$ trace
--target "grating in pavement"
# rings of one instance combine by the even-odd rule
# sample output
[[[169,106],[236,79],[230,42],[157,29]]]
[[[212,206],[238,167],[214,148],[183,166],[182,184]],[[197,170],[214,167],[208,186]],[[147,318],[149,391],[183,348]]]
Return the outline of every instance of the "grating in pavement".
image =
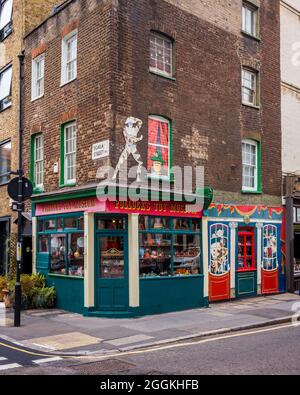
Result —
[[[135,368],[137,366],[135,365],[130,363],[115,359],[109,359],[109,360],[98,362],[91,363],[72,366],[71,369],[83,375],[91,375],[104,374],[112,372],[120,372]]]

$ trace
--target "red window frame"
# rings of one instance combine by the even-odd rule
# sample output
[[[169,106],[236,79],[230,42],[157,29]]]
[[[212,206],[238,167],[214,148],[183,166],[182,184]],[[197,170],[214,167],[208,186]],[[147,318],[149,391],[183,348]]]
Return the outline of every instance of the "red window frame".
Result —
[[[238,253],[238,263],[240,257],[243,257],[244,263],[243,269],[238,266],[238,272],[241,272],[252,271],[256,269],[255,260],[255,233],[254,228],[246,227],[240,227],[238,233],[238,247],[243,247],[243,255],[240,255],[239,250]],[[251,255],[247,255],[247,247],[251,247]],[[247,238],[248,238],[251,237],[251,245],[247,244]],[[251,258],[251,267],[249,267],[247,263],[249,258]],[[243,244],[240,244],[240,238],[242,238],[243,236]]]

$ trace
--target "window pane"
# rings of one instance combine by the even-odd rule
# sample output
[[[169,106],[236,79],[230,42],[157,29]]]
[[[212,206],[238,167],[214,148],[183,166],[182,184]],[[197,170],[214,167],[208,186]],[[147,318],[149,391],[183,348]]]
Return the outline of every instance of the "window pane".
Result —
[[[10,66],[4,71],[0,74],[0,101],[10,96],[11,92],[12,71],[12,67]]]
[[[174,218],[173,223],[174,230],[190,230],[191,228],[190,220],[188,219],[175,219]]]
[[[55,234],[57,235],[51,235],[50,238],[50,272],[53,273],[57,274],[66,275],[67,273],[66,250],[66,235],[61,235]]]
[[[164,217],[150,217],[150,229],[169,229],[169,219]]]
[[[150,117],[148,123],[148,172],[153,175],[157,177],[168,177],[170,172],[169,165],[169,145],[170,121],[158,118]]]
[[[64,218],[64,228],[69,230],[70,229],[76,229],[77,231],[77,218],[70,217],[72,218]]]
[[[54,219],[49,219],[51,220],[46,220],[45,223],[45,230],[47,231],[56,229],[56,220]]]
[[[201,254],[200,245],[200,236],[197,235],[179,234],[174,236],[174,275],[196,275],[200,274],[200,258]]]
[[[68,274],[72,276],[74,276],[83,277],[84,273],[84,235],[82,234],[69,234],[68,237],[68,263],[69,269]]]
[[[172,41],[169,39],[158,34],[152,33],[150,40],[150,68],[155,71],[171,76],[172,74]]]
[[[12,14],[13,0],[7,0],[2,3],[0,11],[0,30],[4,28],[5,26],[11,22]]]
[[[139,250],[140,262],[140,277],[157,277],[159,276],[164,277],[172,275],[171,258],[171,234],[160,234],[140,233],[140,246]]]
[[[49,240],[48,236],[39,236],[38,243],[38,252],[41,253],[49,253]]]
[[[121,218],[115,217],[117,218],[107,219],[98,219],[97,222],[97,229],[100,230],[125,230],[126,228],[126,222],[125,218]]]
[[[11,171],[11,141],[0,146],[0,184],[3,184],[8,182],[10,178],[9,172]]]
[[[100,241],[100,260],[99,264],[100,268],[99,273],[102,278],[124,278],[124,236],[113,236],[111,237],[101,237],[99,243]]]

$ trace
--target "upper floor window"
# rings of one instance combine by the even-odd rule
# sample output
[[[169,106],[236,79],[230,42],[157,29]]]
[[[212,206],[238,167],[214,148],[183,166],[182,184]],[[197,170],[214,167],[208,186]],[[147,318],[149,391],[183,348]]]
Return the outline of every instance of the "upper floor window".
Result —
[[[170,178],[170,143],[171,123],[169,120],[159,116],[150,116],[148,122],[148,171],[149,175],[160,178]]]
[[[77,78],[77,30],[65,37],[62,41],[62,65],[61,84],[63,85]]]
[[[244,140],[242,143],[243,179],[243,191],[255,192],[258,191],[259,184],[258,179],[259,164],[259,160],[258,143],[253,140]]]
[[[43,189],[44,177],[44,141],[43,134],[38,134],[34,136],[33,142],[33,146],[34,176],[34,185],[35,189]]]
[[[294,223],[300,223],[300,207],[294,207]]]
[[[0,41],[1,41],[9,35],[12,31],[12,18],[13,0],[0,0]]]
[[[44,75],[45,59],[45,55],[43,54],[39,56],[32,60],[32,100],[36,100],[44,95]]]
[[[248,3],[244,2],[242,8],[242,28],[243,32],[248,34],[254,37],[258,37],[259,33],[258,14],[258,8]]]
[[[9,141],[10,142],[5,142],[0,144],[0,185],[2,185],[8,183],[10,179],[11,163],[11,142]]]
[[[63,155],[62,160],[62,175],[61,184],[64,185],[76,184],[76,162],[77,140],[76,122],[72,122],[64,125],[62,139],[63,137],[62,146],[62,151]]]
[[[150,38],[150,71],[169,77],[173,77],[173,44],[172,40],[160,34],[152,32]]]
[[[11,95],[12,75],[12,67],[11,65],[7,67],[0,71],[0,111],[1,111],[11,106]]]
[[[242,71],[242,100],[243,104],[254,106],[258,106],[259,105],[258,72],[245,68],[243,68]]]

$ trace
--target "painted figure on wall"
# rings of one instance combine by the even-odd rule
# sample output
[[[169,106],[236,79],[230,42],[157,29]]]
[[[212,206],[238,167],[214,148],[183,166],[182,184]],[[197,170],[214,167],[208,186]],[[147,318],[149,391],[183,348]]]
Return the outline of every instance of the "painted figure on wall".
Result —
[[[137,143],[143,140],[143,136],[138,137],[138,134],[143,124],[141,120],[133,117],[129,117],[125,122],[125,126],[123,130],[124,137],[126,142],[125,148],[121,154],[112,179],[115,180],[121,168],[127,160],[131,154],[138,165],[137,174],[137,181],[140,182],[141,180],[141,175],[143,162],[137,148]]]
[[[266,270],[275,270],[278,266],[277,250],[278,244],[277,227],[273,225],[265,225],[264,228],[263,257],[264,255],[263,262],[263,268]]]
[[[218,275],[222,275],[226,273],[230,270],[229,263],[228,238],[228,226],[223,224],[215,224],[211,225],[210,240],[210,260],[209,269],[211,274]]]

